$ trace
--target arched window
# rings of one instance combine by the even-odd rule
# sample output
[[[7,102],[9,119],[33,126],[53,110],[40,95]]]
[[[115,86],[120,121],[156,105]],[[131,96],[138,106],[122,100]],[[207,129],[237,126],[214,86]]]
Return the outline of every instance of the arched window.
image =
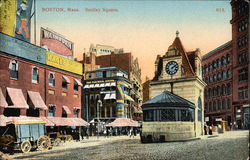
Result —
[[[12,60],[12,62],[11,60],[9,64],[10,74],[10,78],[13,79],[18,79],[18,64],[16,60]]]
[[[221,90],[221,95],[224,96],[225,94],[225,85],[223,83]]]
[[[231,69],[227,70],[227,78],[231,78],[231,70],[229,70]]]
[[[227,75],[227,72],[225,71],[222,72],[223,76],[223,79],[226,79]]]
[[[217,81],[217,77],[215,73],[213,76],[213,81],[216,82]]]
[[[54,87],[55,85],[55,77],[54,73],[50,72],[52,73],[49,73],[49,86]]]
[[[220,86],[217,86],[217,91],[219,97],[221,94],[221,90]]]
[[[32,83],[38,83],[39,79],[39,75],[38,68],[34,66],[32,66]]]

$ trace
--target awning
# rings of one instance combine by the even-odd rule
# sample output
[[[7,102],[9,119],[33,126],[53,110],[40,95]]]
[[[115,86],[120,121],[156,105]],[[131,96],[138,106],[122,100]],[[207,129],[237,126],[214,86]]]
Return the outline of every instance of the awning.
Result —
[[[126,100],[128,100],[134,102],[134,100],[128,95],[124,94]]]
[[[110,99],[110,94],[105,94],[104,100]]]
[[[87,88],[89,88],[89,85],[87,83],[84,87],[84,89]]]
[[[62,77],[64,78],[67,83],[70,83],[70,81],[68,77],[63,75]]]
[[[103,83],[101,83],[99,87],[105,87],[105,84]]]
[[[43,124],[47,122],[43,121],[40,117],[33,117],[21,116],[19,117],[7,117],[6,125],[7,124]]]
[[[28,90],[28,94],[35,108],[43,109],[44,110],[48,110],[48,108],[45,104],[39,92],[29,91]]]
[[[0,107],[4,107],[4,108],[8,106],[8,105],[2,92],[2,90],[0,87]]]
[[[106,125],[106,127],[129,127],[127,126],[134,127],[139,127],[139,123],[138,122],[131,119],[125,118],[118,118],[116,119],[112,122]]]
[[[110,83],[105,83],[105,87],[110,87],[111,86]]]
[[[116,95],[117,94],[114,93],[110,94],[110,99],[116,99]]]
[[[54,126],[56,125],[45,117],[40,117],[42,120],[46,122],[45,126]]]
[[[81,110],[81,107],[73,107],[74,110]]]
[[[80,86],[84,86],[83,85],[78,79],[74,79],[76,83]]]
[[[90,124],[88,123],[82,119],[80,118],[70,118],[54,117],[47,117],[48,120],[52,122],[55,126],[86,126]]]
[[[0,126],[6,126],[6,124],[8,121],[9,117],[5,117],[4,115],[0,115]]]
[[[67,114],[71,114],[71,113],[70,109],[66,106],[62,106],[65,111]]]
[[[27,104],[21,89],[12,88],[8,88],[7,86],[7,91],[13,104],[12,106],[8,106],[8,108],[24,108],[28,109],[29,108],[28,104]]]
[[[116,86],[116,84],[117,83],[114,82],[110,83],[110,86]]]
[[[89,87],[90,88],[94,88],[94,84],[90,84]]]
[[[100,86],[100,84],[96,84],[95,83],[94,88],[99,88]]]

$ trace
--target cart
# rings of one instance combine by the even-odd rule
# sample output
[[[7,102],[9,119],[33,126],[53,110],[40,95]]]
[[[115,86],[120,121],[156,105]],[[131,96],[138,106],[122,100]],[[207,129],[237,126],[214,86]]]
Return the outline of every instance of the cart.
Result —
[[[22,122],[14,121],[16,122],[11,122],[7,125],[6,126],[6,134],[0,136],[0,148],[5,149],[9,151],[19,150],[23,152],[23,153],[28,152],[32,149],[47,150],[51,148],[52,148],[50,137],[46,136],[45,129],[45,122],[43,121],[20,121]]]

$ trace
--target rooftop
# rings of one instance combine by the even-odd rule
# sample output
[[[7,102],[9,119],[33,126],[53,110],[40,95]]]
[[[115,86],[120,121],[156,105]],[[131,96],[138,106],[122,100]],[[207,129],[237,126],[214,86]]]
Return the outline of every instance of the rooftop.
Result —
[[[202,56],[202,59],[204,59],[210,56],[216,52],[230,45],[232,41],[233,40],[231,40],[227,42],[213,50]]]

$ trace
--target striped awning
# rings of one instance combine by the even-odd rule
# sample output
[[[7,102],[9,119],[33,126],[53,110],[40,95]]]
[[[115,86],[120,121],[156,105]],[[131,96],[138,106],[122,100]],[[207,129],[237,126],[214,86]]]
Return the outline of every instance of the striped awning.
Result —
[[[64,80],[68,83],[70,83],[70,81],[68,77],[63,75],[64,76],[62,76]]]
[[[105,87],[110,87],[112,85],[109,83],[105,83]]]
[[[29,91],[28,92],[29,98],[30,98],[32,103],[34,107],[34,108],[38,108],[44,110],[48,110],[48,108],[45,104],[39,92]]]
[[[84,87],[84,89],[89,88],[89,85],[87,83]]]
[[[110,99],[110,94],[105,94],[104,100],[106,100]]]
[[[78,85],[79,86],[83,86],[83,85],[78,79],[74,79],[75,81]]]
[[[71,114],[71,113],[70,109],[66,106],[62,106],[62,107],[67,114]]]
[[[7,86],[7,90],[9,97],[10,95],[11,103],[12,101],[13,105],[7,107],[10,108],[23,108],[28,109],[29,107],[24,97],[23,93],[21,89],[12,88],[8,88]]]
[[[0,107],[4,107],[4,108],[8,106],[8,105],[2,92],[2,90],[0,87]]]
[[[110,99],[116,99],[116,95],[117,94],[114,93],[110,94]]]

